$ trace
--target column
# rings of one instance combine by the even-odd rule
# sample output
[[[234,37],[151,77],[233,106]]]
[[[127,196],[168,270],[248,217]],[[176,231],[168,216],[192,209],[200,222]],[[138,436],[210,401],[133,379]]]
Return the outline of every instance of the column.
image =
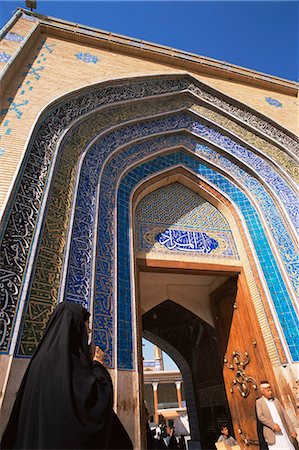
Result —
[[[181,386],[181,381],[177,381],[175,382],[177,391],[178,407],[181,408],[182,408],[182,403]]]
[[[154,403],[154,421],[158,424],[159,417],[158,416],[158,382],[152,382],[153,391]]]

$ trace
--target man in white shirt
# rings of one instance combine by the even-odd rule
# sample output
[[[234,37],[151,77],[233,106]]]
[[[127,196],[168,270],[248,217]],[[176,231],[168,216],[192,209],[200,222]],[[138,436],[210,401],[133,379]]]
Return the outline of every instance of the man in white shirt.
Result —
[[[263,426],[263,434],[270,450],[294,450],[295,446],[296,433],[292,423],[284,409],[278,400],[272,396],[272,392],[271,387],[268,381],[263,381],[260,386],[261,392],[263,396],[256,401],[256,408],[257,416]]]

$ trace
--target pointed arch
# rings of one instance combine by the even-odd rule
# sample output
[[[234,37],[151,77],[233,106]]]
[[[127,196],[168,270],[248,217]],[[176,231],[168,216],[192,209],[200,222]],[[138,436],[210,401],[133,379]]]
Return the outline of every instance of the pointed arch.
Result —
[[[38,299],[46,286],[48,309],[46,314],[33,303],[29,305],[31,311],[25,322],[25,328],[32,329],[32,324],[40,314],[42,325],[46,322],[48,315],[56,301],[63,259],[68,254],[69,248],[65,246],[66,232],[69,225],[69,213],[72,201],[74,205],[73,192],[79,173],[75,162],[80,158],[82,150],[99,131],[87,127],[85,122],[91,114],[99,114],[102,120],[103,128],[107,127],[107,121],[112,109],[123,105],[123,111],[115,114],[115,123],[125,123],[126,117],[131,119],[132,110],[138,102],[145,109],[135,116],[142,122],[144,118],[144,112],[152,102],[152,109],[156,115],[155,103],[161,98],[160,112],[167,110],[162,102],[169,101],[168,109],[174,111],[176,101],[178,106],[184,97],[184,108],[194,102],[207,108],[219,120],[218,114],[238,127],[238,133],[242,134],[242,130],[250,128],[252,135],[259,139],[260,146],[275,162],[275,168],[282,160],[285,172],[279,172],[287,183],[291,183],[294,163],[293,154],[297,144],[292,135],[262,115],[220,93],[187,75],[146,77],[103,83],[85,90],[80,90],[54,102],[45,109],[38,120],[29,142],[26,154],[3,221],[2,244],[3,248],[10,247],[10,253],[4,252],[5,257],[2,268],[6,299],[4,303],[2,346],[4,352],[8,352],[11,344],[12,331],[15,326],[15,334],[10,352],[14,350],[14,345],[23,313],[23,307],[28,299],[28,293],[35,289],[35,294]],[[44,255],[44,264],[47,259],[57,268],[55,276],[51,275],[46,279],[36,279],[36,287],[31,288],[34,269],[41,260]],[[59,211],[62,203],[58,198],[64,188],[66,207],[59,220],[61,225],[57,232],[57,216],[47,215],[48,221],[44,227],[47,208]],[[59,176],[61,168],[60,159],[74,143],[72,151],[66,157],[68,171],[66,175],[67,189]],[[51,236],[53,247],[51,253],[41,243],[41,236],[47,234]],[[34,348],[37,337],[33,337],[31,342]],[[25,206],[20,213],[20,204]],[[44,268],[50,269],[47,265],[40,265]],[[107,119],[105,123],[104,117],[105,111]],[[86,134],[82,131],[85,126]],[[253,149],[251,140],[249,145]],[[214,143],[216,149],[220,148]]]

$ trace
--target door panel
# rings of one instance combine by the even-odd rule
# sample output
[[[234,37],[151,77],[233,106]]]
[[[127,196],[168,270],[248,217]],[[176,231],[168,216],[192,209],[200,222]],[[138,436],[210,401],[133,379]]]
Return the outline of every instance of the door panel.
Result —
[[[266,379],[271,383],[275,384],[272,368],[269,359],[246,282],[244,274],[240,275],[230,279],[223,285],[211,294],[211,303],[218,339],[219,350],[223,363],[223,377],[234,429],[236,440],[250,450],[259,450],[255,409],[255,401],[258,396],[258,386],[261,380]]]

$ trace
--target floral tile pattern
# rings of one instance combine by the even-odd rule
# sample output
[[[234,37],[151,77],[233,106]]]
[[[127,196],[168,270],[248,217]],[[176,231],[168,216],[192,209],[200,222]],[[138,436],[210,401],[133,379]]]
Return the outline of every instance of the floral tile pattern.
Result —
[[[91,63],[96,64],[99,60],[100,59],[96,56],[89,53],[86,53],[80,52],[75,55],[77,59],[82,61],[86,63]]]
[[[266,102],[270,104],[270,105],[275,107],[278,108],[282,108],[283,106],[283,104],[279,101],[278,100],[271,97],[265,97]]]

